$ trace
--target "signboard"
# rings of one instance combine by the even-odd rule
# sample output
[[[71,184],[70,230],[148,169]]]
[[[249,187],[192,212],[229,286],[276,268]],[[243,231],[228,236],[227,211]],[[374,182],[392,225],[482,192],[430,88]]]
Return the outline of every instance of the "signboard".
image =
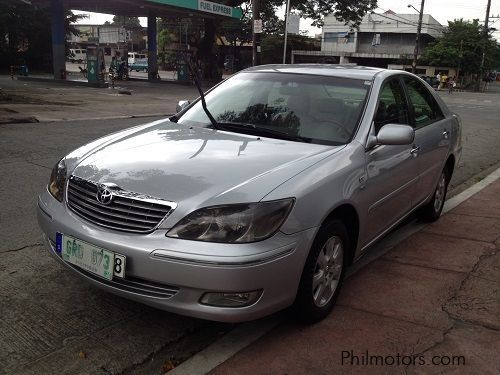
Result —
[[[208,1],[206,1],[198,0],[198,10],[205,12],[231,17],[232,13],[232,7],[221,4]]]
[[[240,19],[242,15],[242,9],[238,7],[232,7],[221,4],[216,2],[200,0],[147,0],[150,2],[170,6],[204,12],[213,14],[221,16],[230,17]]]
[[[289,34],[299,34],[300,20],[300,16],[292,13],[291,12],[288,16],[287,22],[288,24],[287,29]]]
[[[253,31],[255,33],[262,33],[262,20],[260,19],[256,19],[258,20],[254,20],[254,24]]]

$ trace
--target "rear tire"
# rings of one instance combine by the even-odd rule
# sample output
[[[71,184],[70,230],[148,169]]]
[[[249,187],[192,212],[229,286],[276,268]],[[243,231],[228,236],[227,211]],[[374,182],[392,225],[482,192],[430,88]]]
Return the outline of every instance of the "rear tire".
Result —
[[[298,319],[307,323],[315,323],[325,318],[331,311],[336,301],[342,285],[348,263],[349,256],[351,252],[351,242],[346,228],[343,222],[337,219],[333,219],[322,225],[314,241],[304,267],[296,299],[294,305],[294,311]]]
[[[446,196],[449,181],[451,177],[446,167],[441,173],[435,190],[432,199],[424,206],[417,211],[417,215],[422,221],[429,222],[433,222],[439,219],[441,215],[443,208]]]

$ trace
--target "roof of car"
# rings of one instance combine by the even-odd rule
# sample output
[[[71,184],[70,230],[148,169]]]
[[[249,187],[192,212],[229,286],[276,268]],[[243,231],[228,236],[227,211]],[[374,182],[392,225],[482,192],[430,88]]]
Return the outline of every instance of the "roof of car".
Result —
[[[305,74],[326,76],[361,79],[370,80],[377,74],[382,71],[385,71],[386,69],[353,65],[321,64],[292,64],[280,65],[276,64],[274,65],[262,65],[249,68],[244,71],[247,72],[277,72],[284,73]]]

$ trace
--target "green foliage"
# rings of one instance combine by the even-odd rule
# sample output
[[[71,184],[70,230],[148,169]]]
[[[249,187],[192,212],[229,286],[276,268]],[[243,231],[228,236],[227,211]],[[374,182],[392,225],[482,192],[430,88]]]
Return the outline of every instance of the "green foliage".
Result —
[[[252,16],[250,0],[219,0],[218,2],[231,6],[240,6],[243,10],[242,20],[235,20],[205,19],[203,25],[203,32],[198,34],[199,38],[190,38],[190,45],[197,45],[198,51],[197,58],[201,60],[204,66],[205,78],[210,78],[210,72],[216,72],[216,60],[222,56],[215,46],[216,39],[220,36],[224,36],[231,45],[235,46],[252,41]],[[313,25],[321,26],[325,15],[332,14],[340,20],[353,27],[359,24],[365,14],[376,7],[378,0],[291,0],[291,9],[302,17],[313,19]],[[284,28],[284,21],[276,16],[278,8],[286,4],[286,0],[260,0],[260,15],[263,21],[262,48],[262,63],[282,62],[282,55]],[[288,50],[295,49],[315,49],[316,47],[310,38],[299,36],[290,36]],[[169,27],[160,26],[159,30]],[[192,39],[197,39],[192,43]]]
[[[309,18],[313,20],[313,26],[317,26],[322,27],[324,16],[328,14],[332,14],[338,19],[354,27],[360,23],[364,15],[368,12],[375,9],[377,5],[377,0],[291,0],[290,4],[292,10],[296,10],[302,18]],[[275,18],[276,9],[286,4],[286,0],[260,0],[261,14],[263,20],[269,20],[273,15]],[[248,0],[226,0],[225,3],[232,6],[238,6],[250,3]]]
[[[489,35],[485,38],[484,30],[477,20],[471,22],[461,19],[449,22],[448,29],[444,32],[443,37],[432,43],[427,47],[422,58],[422,62],[430,65],[439,66],[459,67],[463,73],[475,73],[479,72],[483,50],[486,52],[485,63],[485,69],[488,70],[499,64],[498,60],[495,62],[500,52],[498,43]]]
[[[169,68],[173,65],[172,59],[175,58],[173,54],[166,51],[172,43],[177,39],[171,30],[165,28],[160,30],[158,34],[158,57],[163,69]]]
[[[132,28],[140,28],[141,26],[140,22],[138,17],[134,17],[122,16],[115,15],[112,21],[112,25],[122,26]]]
[[[14,4],[8,4],[0,3],[0,66],[5,67],[12,65],[27,64],[31,69],[36,68],[48,70],[52,68],[52,60],[50,8],[18,2]],[[83,15],[76,15],[69,11],[66,14],[65,26],[67,34],[72,33],[78,36],[78,30],[71,26],[70,23],[74,23],[87,16]]]
[[[283,53],[284,41],[282,35],[263,35],[261,43],[262,49],[262,64],[283,63]],[[293,49],[298,50],[320,50],[320,45],[318,41],[310,37],[298,35],[289,35],[287,39],[287,62],[291,62],[291,52]]]
[[[175,40],[175,36],[174,35],[170,30],[166,29],[162,29],[158,34],[158,40],[159,50],[164,51],[166,50],[171,43]]]

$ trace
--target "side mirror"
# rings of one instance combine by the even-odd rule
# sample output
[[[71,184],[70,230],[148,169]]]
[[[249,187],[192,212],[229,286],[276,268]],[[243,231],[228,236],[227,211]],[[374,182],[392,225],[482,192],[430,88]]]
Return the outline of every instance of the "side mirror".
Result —
[[[413,128],[409,125],[393,124],[385,124],[379,131],[376,137],[377,141],[376,143],[380,145],[406,145],[411,144],[414,140],[415,133]]]
[[[176,112],[178,113],[185,109],[191,102],[188,100],[180,100],[177,105],[176,108]]]

